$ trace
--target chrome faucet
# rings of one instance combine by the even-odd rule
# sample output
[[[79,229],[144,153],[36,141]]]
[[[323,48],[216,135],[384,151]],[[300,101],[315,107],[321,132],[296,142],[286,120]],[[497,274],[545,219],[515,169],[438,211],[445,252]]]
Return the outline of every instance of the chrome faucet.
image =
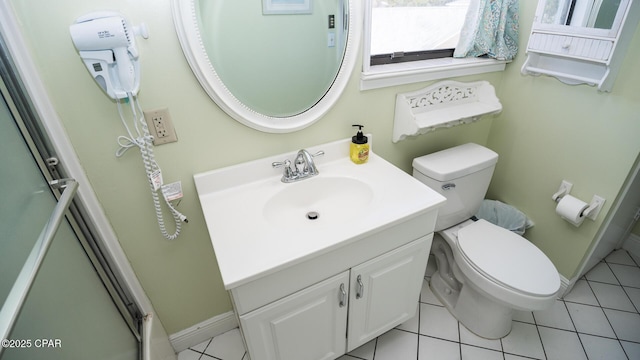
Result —
[[[294,161],[294,168],[291,167],[291,161],[288,159],[282,162],[276,162],[272,163],[273,168],[284,167],[284,172],[281,181],[287,183],[298,181],[307,178],[320,174],[314,162],[313,158],[319,156],[324,155],[324,151],[320,151],[312,155],[305,149],[298,150],[298,152]]]

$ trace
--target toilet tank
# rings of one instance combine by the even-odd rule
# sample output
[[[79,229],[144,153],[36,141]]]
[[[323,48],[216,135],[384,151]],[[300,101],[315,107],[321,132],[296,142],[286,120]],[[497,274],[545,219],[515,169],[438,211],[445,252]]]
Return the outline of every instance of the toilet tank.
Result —
[[[476,214],[486,194],[499,155],[488,148],[472,143],[468,143],[413,159],[413,176],[447,198],[447,202],[439,211],[435,231],[439,231],[450,227],[468,219]]]

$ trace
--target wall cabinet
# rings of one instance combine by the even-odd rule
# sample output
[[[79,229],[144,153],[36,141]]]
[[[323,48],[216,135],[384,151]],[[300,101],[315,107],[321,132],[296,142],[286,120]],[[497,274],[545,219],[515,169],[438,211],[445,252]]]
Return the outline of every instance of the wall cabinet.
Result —
[[[241,328],[251,360],[327,360],[334,359],[356,348],[414,316],[417,306],[432,239],[430,234],[361,263],[357,263],[339,273],[254,310],[239,316]]]
[[[552,76],[567,84],[588,84],[596,87],[601,91],[611,91],[629,43],[637,27],[640,17],[640,5],[638,0],[603,1],[547,0],[540,0],[538,6],[527,48],[527,58],[521,70],[524,75],[547,75]]]

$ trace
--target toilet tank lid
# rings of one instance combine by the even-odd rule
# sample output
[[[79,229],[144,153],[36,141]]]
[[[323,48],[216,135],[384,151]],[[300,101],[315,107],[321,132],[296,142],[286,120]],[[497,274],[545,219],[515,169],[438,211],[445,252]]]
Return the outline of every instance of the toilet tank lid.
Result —
[[[413,168],[423,174],[437,181],[449,181],[487,168],[496,164],[498,159],[498,154],[487,148],[474,143],[469,143],[440,151],[419,157],[413,160]]]

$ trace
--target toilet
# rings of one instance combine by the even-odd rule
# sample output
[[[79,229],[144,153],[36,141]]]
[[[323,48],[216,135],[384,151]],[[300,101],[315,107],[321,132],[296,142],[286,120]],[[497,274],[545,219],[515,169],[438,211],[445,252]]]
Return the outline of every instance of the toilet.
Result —
[[[554,265],[541,250],[520,235],[481,219],[474,218],[485,196],[499,156],[491,150],[476,144],[469,143],[413,159],[413,176],[447,198],[446,204],[439,210],[431,252],[435,255],[437,269],[430,279],[430,289],[445,306],[467,329],[484,338],[497,339],[508,335],[511,330],[513,310],[529,311],[542,310],[552,306],[560,288],[560,277]]]

